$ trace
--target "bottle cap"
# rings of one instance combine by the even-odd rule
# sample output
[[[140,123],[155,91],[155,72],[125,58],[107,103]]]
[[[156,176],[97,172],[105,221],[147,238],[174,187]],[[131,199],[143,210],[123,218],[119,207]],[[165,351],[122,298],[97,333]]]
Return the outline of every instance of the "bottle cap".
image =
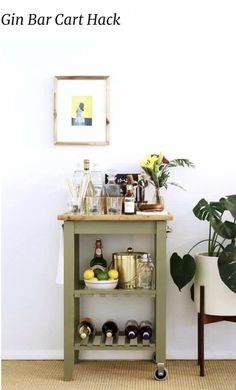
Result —
[[[86,332],[85,334],[84,332],[80,334],[81,339],[85,339],[87,337]]]
[[[149,339],[150,335],[148,332],[144,332],[143,334],[143,338],[144,340]]]
[[[135,338],[136,336],[134,331],[130,331],[129,334],[130,339],[131,338]]]
[[[85,170],[89,170],[89,159],[84,159],[84,168]]]
[[[111,331],[107,331],[106,334],[106,335],[108,338],[112,337],[112,332]]]
[[[148,260],[148,255],[146,254],[142,254],[139,259],[143,262],[147,262]]]

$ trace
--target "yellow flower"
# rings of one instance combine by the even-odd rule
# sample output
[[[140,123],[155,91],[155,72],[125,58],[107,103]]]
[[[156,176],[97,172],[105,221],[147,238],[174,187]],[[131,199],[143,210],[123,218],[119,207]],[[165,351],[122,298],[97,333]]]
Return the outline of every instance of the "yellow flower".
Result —
[[[154,164],[157,159],[157,156],[151,156],[150,154],[146,156],[146,160],[142,161],[140,164],[141,167],[146,168],[153,169]]]

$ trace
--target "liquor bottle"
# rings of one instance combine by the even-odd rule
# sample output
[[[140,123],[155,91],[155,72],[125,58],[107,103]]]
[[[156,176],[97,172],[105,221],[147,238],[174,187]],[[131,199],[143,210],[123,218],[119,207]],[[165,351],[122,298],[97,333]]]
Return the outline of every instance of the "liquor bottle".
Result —
[[[134,320],[128,320],[125,325],[125,335],[126,335],[128,339],[133,339],[137,337],[138,335],[139,330],[138,323]]]
[[[102,333],[108,338],[114,338],[118,332],[118,328],[117,324],[113,321],[111,320],[107,320],[102,326]]]
[[[129,215],[135,213],[135,198],[134,194],[132,180],[133,182],[132,175],[128,175],[127,178],[126,193],[124,199],[124,213]]]
[[[84,339],[89,336],[94,334],[95,332],[95,327],[91,319],[92,318],[87,317],[83,317],[85,318],[82,318],[78,326],[78,333],[81,339]]]
[[[96,239],[95,244],[95,250],[93,259],[90,262],[90,266],[93,270],[97,269],[101,269],[102,271],[106,271],[107,265],[107,261],[104,259],[102,251],[102,244],[101,239]]]
[[[150,340],[152,336],[152,325],[150,321],[141,321],[140,325],[139,326],[139,330],[140,338],[143,340]]]
[[[84,161],[84,167],[83,176],[80,187],[78,197],[81,201],[83,212],[86,212],[85,198],[87,197],[91,197],[95,196],[95,189],[91,179],[91,173],[89,167],[89,161],[90,160],[86,159]]]

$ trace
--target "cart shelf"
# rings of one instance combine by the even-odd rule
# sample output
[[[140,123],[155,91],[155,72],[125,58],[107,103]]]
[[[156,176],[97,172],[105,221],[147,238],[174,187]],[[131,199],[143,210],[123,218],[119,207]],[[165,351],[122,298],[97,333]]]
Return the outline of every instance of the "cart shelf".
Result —
[[[124,350],[122,349],[131,350],[151,350],[151,351],[155,349],[155,343],[151,340],[141,340],[137,338],[130,340],[124,335],[121,331],[115,339],[110,338],[106,338],[101,332],[97,332],[93,337],[86,338],[85,340],[81,340],[77,337],[74,347],[75,350],[96,350],[100,349],[107,350]]]
[[[76,298],[80,298],[78,297],[86,295],[89,296],[93,295],[100,296],[108,296],[106,295],[113,296],[133,296],[144,297],[146,296],[155,298],[156,294],[156,290],[140,289],[124,289],[118,288],[106,290],[96,289],[90,289],[86,288],[83,281],[80,281],[79,285],[79,289],[74,290],[74,297]]]

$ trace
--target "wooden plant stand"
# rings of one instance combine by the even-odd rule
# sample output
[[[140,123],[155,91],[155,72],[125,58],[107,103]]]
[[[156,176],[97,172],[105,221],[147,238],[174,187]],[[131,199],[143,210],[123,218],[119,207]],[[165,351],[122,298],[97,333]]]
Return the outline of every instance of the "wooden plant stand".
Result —
[[[236,316],[227,316],[204,314],[205,308],[205,290],[204,286],[200,286],[200,313],[198,313],[198,364],[200,367],[200,376],[204,376],[204,325],[216,322],[225,321],[236,322]]]

